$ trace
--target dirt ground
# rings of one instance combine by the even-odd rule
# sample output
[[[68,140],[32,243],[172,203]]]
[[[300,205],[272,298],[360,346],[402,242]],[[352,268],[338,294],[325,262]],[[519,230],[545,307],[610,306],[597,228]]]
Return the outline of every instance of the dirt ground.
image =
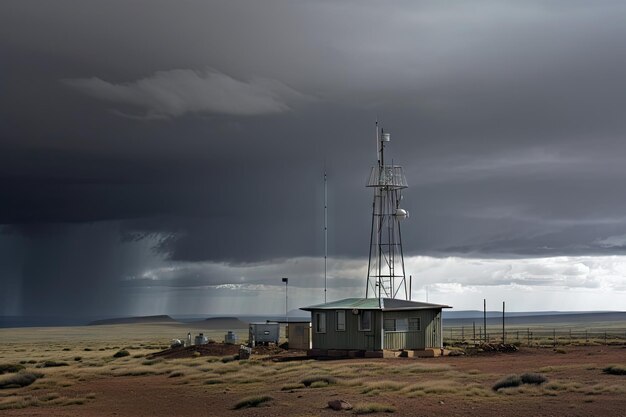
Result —
[[[472,356],[429,358],[359,359],[328,361],[309,360],[278,363],[253,357],[251,361],[223,362],[214,358],[208,363],[205,357],[161,360],[155,364],[140,355],[128,358],[123,362],[107,362],[106,371],[88,373],[88,367],[76,367],[76,379],[72,379],[68,369],[64,375],[70,382],[53,384],[55,375],[50,374],[27,387],[0,391],[6,400],[12,396],[40,397],[54,393],[62,398],[81,398],[85,401],[51,404],[40,401],[34,406],[0,410],[0,415],[15,416],[327,416],[352,415],[355,411],[334,411],[326,406],[329,400],[341,399],[366,409],[368,404],[374,403],[394,409],[393,414],[379,411],[378,415],[408,416],[626,416],[626,376],[605,374],[602,369],[611,364],[626,364],[626,346],[587,346],[552,349],[522,349],[515,353],[494,353]],[[540,386],[523,385],[494,392],[490,387],[505,376],[535,371],[549,380]],[[253,408],[233,409],[243,397],[266,394],[272,400]],[[329,385],[322,383],[315,387],[305,387],[300,384],[304,377],[314,375],[331,377],[335,380]],[[156,374],[143,375],[136,370],[145,368]]]

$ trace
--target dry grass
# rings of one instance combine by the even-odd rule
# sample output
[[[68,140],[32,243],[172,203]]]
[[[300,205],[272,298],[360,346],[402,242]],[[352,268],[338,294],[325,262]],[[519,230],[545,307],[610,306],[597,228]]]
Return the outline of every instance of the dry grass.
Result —
[[[274,399],[268,395],[258,395],[246,397],[238,401],[233,407],[233,409],[237,409],[257,407],[263,404],[266,405],[267,401],[268,402]]]
[[[352,411],[356,414],[366,414],[377,413],[381,412],[392,413],[396,411],[395,407],[389,405],[377,403],[363,403],[355,405]]]
[[[329,385],[335,384],[337,380],[333,377],[328,375],[314,375],[305,378],[300,381],[305,387],[312,387],[314,383],[318,383],[321,382],[325,384],[324,386]]]
[[[417,383],[406,386],[400,391],[408,397],[419,397],[427,395],[454,394],[461,394],[465,391],[465,386],[457,382],[448,380],[433,380],[421,383]]]
[[[48,393],[39,396],[31,395],[15,396],[5,399],[0,399],[0,410],[17,409],[21,409],[30,407],[53,406],[65,406],[80,405],[84,404],[90,400],[95,399],[95,393],[88,394],[85,398],[81,397],[76,397],[70,398],[62,396],[55,392]]]
[[[74,406],[101,399],[93,393],[85,394],[85,390],[77,397],[68,394],[81,391],[81,384],[92,379],[125,376],[153,375],[172,376],[168,383],[174,386],[183,384],[211,395],[233,394],[235,399],[254,393],[268,393],[281,400],[273,407],[261,413],[253,410],[247,412],[266,414],[273,410],[283,410],[296,395],[326,395],[322,393],[306,393],[305,386],[333,391],[329,384],[339,384],[338,391],[352,397],[392,404],[377,404],[384,409],[370,407],[371,403],[363,403],[359,413],[389,412],[396,400],[407,402],[406,398],[422,397],[488,404],[495,401],[502,403],[531,398],[541,402],[541,396],[578,395],[580,405],[586,400],[599,402],[598,395],[603,400],[626,394],[626,386],[622,386],[622,378],[601,374],[604,365],[616,359],[599,364],[591,361],[569,365],[555,365],[543,368],[541,361],[535,366],[542,371],[550,373],[551,381],[542,384],[530,382],[534,377],[519,375],[522,384],[493,392],[490,385],[502,376],[474,369],[462,370],[462,366],[449,366],[435,360],[393,360],[313,361],[274,362],[265,360],[238,361],[230,357],[223,361],[221,357],[206,357],[182,359],[146,359],[147,355],[158,349],[171,338],[167,332],[154,330],[137,335],[132,325],[128,330],[110,331],[85,337],[71,328],[70,342],[62,341],[56,342],[43,332],[31,345],[10,342],[0,345],[0,363],[25,365],[28,371],[49,361],[68,365],[37,368],[45,377],[30,385],[20,388],[0,390],[0,409],[51,406]],[[567,379],[568,373],[574,369],[579,373],[586,369],[591,371],[579,383]],[[254,405],[254,400],[241,408],[268,405],[270,399]],[[112,358],[121,349],[131,352],[128,356]],[[17,372],[0,376],[1,381]],[[167,335],[160,341],[154,334]],[[302,409],[304,415],[316,411]],[[611,365],[618,368],[624,369],[624,365]],[[567,360],[572,354],[561,356]],[[69,391],[63,387],[74,385]],[[13,335],[6,340],[17,340]],[[58,334],[59,341],[66,336]],[[295,390],[295,394],[286,393]]]
[[[372,396],[377,395],[381,392],[398,391],[404,388],[407,384],[401,382],[386,380],[381,381],[366,382],[361,392],[362,394],[366,394]]]
[[[30,385],[43,376],[41,373],[24,371],[20,371],[20,372],[13,374],[7,376],[0,379],[0,389],[4,389],[17,388],[25,387]]]
[[[0,364],[0,375],[7,373],[15,373],[25,369],[25,368],[26,367],[21,364]]]
[[[286,384],[281,387],[281,390],[284,391],[288,391],[296,389],[304,388],[305,387],[304,384],[300,383],[292,383],[290,384]]]

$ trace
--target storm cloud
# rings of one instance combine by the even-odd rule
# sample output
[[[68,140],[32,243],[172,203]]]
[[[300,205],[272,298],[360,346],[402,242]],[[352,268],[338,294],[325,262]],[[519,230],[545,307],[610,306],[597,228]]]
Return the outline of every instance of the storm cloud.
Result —
[[[179,70],[160,71],[146,78],[123,84],[113,84],[95,77],[84,79],[67,79],[62,82],[86,94],[102,100],[135,106],[145,110],[145,114],[138,116],[139,118],[152,119],[175,117],[190,113],[212,113],[238,115],[259,115],[285,112],[290,109],[287,102],[298,98],[303,99],[302,95],[285,85],[274,80],[258,78],[246,82],[236,80],[224,74],[209,70],[202,72],[178,69]]]
[[[525,288],[575,288],[581,291],[620,291],[621,267],[613,268],[610,259],[623,255],[626,238],[626,196],[621,192],[626,174],[626,47],[625,4],[612,1],[479,1],[475,2],[275,1],[268,2],[72,1],[43,2],[10,0],[0,4],[0,193],[2,303],[5,314],[65,313],[77,298],[76,311],[98,314],[166,310],[218,311],[219,299],[237,300],[237,291],[227,285],[263,285],[288,274],[299,288],[320,288],[323,250],[323,170],[328,171],[329,241],[335,295],[349,295],[362,283],[368,247],[371,195],[364,185],[370,166],[375,163],[374,120],[393,135],[388,158],[404,166],[409,185],[402,205],[412,213],[403,228],[404,252],[411,260],[416,287],[480,292],[513,285]],[[433,261],[444,269],[432,276],[420,267]],[[599,279],[604,264],[613,278]],[[497,273],[505,265],[518,272]]]

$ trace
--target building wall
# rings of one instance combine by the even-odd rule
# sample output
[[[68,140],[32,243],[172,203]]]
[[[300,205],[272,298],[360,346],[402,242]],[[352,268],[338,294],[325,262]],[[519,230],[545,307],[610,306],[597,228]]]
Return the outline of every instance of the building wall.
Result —
[[[372,310],[372,325],[370,331],[358,331],[359,315],[354,315],[351,310],[344,310],[346,315],[346,322],[345,331],[337,331],[336,310],[312,310],[312,348],[317,349],[375,350],[383,349],[382,339],[384,342],[384,349],[414,349],[439,348],[441,341],[441,309],[432,309],[428,310],[390,311],[385,312]],[[384,319],[420,318],[420,331],[389,332],[382,332]],[[326,333],[317,333],[316,312],[326,313]]]
[[[352,314],[352,310],[344,310],[346,320],[345,327],[345,331],[336,331],[336,310],[315,310],[311,312],[312,314],[312,345],[314,349],[336,349],[359,350],[381,350],[381,332],[382,328],[381,317],[381,311],[372,310],[372,322],[370,331],[358,331],[359,315]],[[326,333],[320,333],[316,332],[317,328],[315,320],[316,312],[326,313]]]
[[[288,323],[288,343],[289,349],[296,349],[305,350],[310,348],[310,341],[311,323]]]
[[[390,311],[384,312],[384,319],[399,319],[420,318],[420,329],[417,331],[394,331],[390,332],[386,331],[384,335],[384,349],[413,349],[440,348],[440,340],[441,330],[440,326],[441,310],[435,309],[429,310]]]

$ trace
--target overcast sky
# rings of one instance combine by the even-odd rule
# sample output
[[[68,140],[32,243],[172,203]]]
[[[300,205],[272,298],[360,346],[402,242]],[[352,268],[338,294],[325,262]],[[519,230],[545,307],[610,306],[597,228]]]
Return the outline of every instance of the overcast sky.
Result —
[[[409,185],[403,204],[412,216],[403,226],[403,242],[415,299],[446,303],[458,309],[480,309],[484,297],[496,308],[503,299],[514,310],[623,310],[626,291],[626,116],[626,4],[619,1],[265,1],[135,0],[113,1],[56,1],[4,0],[0,10],[0,315],[279,314],[284,311],[282,277],[289,276],[291,308],[323,302],[323,170],[327,167],[329,203],[329,298],[364,296],[372,195],[364,186],[375,157],[374,120],[392,134],[390,158],[404,166]]]

